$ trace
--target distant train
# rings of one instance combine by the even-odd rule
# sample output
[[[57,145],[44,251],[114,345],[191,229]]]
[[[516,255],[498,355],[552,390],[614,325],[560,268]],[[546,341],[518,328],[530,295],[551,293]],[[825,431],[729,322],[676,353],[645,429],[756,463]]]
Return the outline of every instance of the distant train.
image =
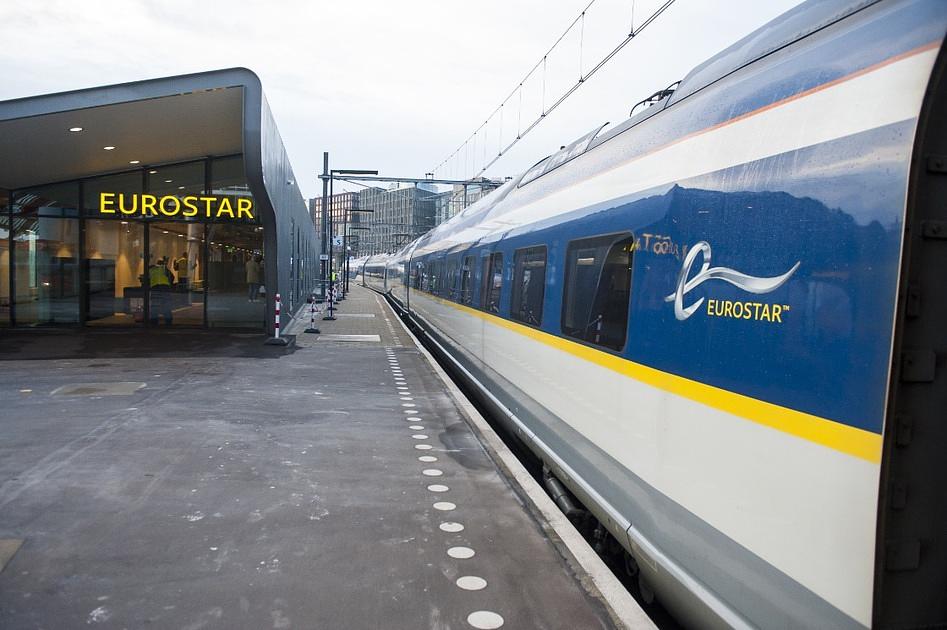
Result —
[[[651,106],[610,130],[593,130],[394,255],[368,258],[361,269],[365,284],[384,293],[420,328],[495,414],[608,530],[634,559],[645,592],[652,591],[681,622],[692,626],[791,628],[930,627],[947,625],[947,131],[947,56],[942,50],[947,24],[947,3],[940,0],[840,0],[806,2],[694,69],[675,89],[659,92]]]

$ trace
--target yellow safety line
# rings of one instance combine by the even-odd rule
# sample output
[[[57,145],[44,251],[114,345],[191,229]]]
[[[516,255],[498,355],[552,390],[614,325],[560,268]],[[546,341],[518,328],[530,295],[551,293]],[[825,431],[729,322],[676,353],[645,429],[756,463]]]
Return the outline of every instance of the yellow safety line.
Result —
[[[745,419],[873,463],[880,463],[882,450],[882,435],[719,388],[666,372],[578,343],[466,306],[423,293],[425,297],[577,357],[651,386]]]

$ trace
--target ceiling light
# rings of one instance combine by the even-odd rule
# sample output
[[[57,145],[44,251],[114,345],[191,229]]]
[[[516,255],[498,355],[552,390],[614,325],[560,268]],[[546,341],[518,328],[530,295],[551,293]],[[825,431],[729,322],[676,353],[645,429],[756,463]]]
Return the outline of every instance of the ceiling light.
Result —
[[[156,174],[157,172],[157,170],[149,170],[149,174]]]
[[[141,162],[138,160],[130,160],[129,163],[135,165],[135,164],[139,164]]]
[[[167,179],[163,181],[166,183],[171,183],[174,181],[171,179]]]
[[[84,128],[76,126],[78,127],[73,127],[69,128],[69,131],[72,132],[80,132],[84,130],[82,129]]]
[[[121,221],[121,224],[124,225],[128,225],[128,221]]]
[[[166,230],[163,230],[164,235],[165,234],[166,234],[170,233]]]
[[[181,190],[185,189],[185,186],[181,185],[183,186],[179,186],[178,189]]]
[[[113,146],[104,146],[103,149],[109,151],[113,150],[117,147]]]

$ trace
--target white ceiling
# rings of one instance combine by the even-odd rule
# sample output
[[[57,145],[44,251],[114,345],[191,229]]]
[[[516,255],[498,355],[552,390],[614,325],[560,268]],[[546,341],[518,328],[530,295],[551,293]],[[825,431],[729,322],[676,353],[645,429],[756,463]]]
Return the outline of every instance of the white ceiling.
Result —
[[[132,168],[131,160],[140,160],[140,166],[180,161],[214,155],[242,153],[243,119],[243,87],[232,87],[55,113],[0,122],[0,188],[14,189]],[[68,132],[69,127],[83,127],[83,132]],[[115,150],[105,151],[103,146],[115,146]]]

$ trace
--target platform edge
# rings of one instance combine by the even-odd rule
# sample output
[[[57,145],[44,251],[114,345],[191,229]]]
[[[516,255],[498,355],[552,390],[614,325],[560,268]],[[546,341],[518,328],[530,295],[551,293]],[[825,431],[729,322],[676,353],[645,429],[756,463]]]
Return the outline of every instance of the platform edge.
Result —
[[[401,326],[443,384],[456,405],[488,453],[508,479],[526,500],[530,509],[549,539],[574,570],[583,588],[593,597],[601,602],[617,627],[626,630],[657,630],[654,623],[550,498],[466,397],[387,301],[383,297],[382,302]]]

